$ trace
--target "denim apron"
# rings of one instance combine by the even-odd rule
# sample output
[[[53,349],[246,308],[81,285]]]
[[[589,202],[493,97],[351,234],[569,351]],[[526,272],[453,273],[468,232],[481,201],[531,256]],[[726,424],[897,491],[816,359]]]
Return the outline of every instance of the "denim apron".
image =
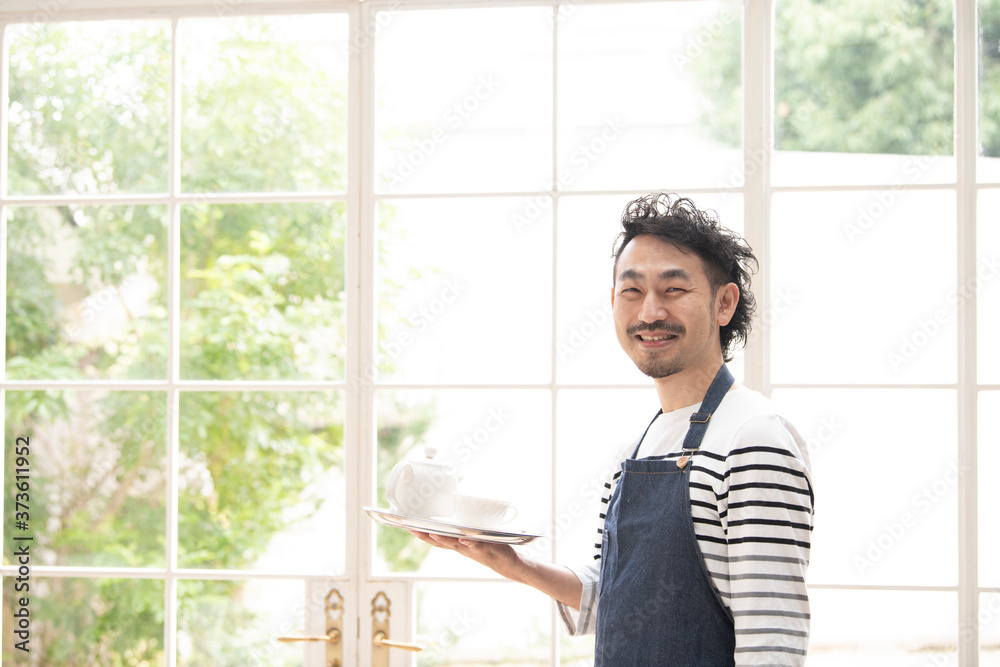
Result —
[[[680,667],[734,666],[735,635],[733,618],[713,586],[694,532],[689,496],[690,459],[699,448],[709,420],[734,381],[724,364],[712,383],[698,411],[691,416],[681,458],[674,460],[635,459],[648,426],[631,457],[622,462],[622,473],[609,503],[603,532],[594,667],[645,665]]]

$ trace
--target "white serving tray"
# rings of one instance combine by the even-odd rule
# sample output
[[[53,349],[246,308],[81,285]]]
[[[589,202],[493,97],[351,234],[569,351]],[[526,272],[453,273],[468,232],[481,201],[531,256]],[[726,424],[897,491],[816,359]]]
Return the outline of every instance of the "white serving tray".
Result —
[[[444,520],[413,517],[399,514],[387,509],[365,507],[361,508],[376,522],[383,524],[420,532],[431,533],[452,537],[470,539],[487,542],[516,545],[528,543],[541,536],[524,532],[512,532],[489,528],[478,527],[453,523]]]

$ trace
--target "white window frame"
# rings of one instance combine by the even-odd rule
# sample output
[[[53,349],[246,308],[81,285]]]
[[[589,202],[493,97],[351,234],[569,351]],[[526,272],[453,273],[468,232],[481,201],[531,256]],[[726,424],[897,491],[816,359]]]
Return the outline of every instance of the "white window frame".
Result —
[[[179,65],[177,49],[172,50],[171,69],[170,171],[168,193],[160,195],[14,197],[7,194],[7,44],[0,38],[3,72],[0,85],[0,241],[0,295],[6,291],[6,209],[10,206],[35,206],[83,202],[90,204],[166,204],[169,208],[169,367],[166,381],[0,381],[0,390],[51,389],[93,389],[167,392],[169,409],[168,428],[167,565],[164,569],[33,567],[37,576],[156,578],[166,582],[164,648],[168,667],[176,663],[176,582],[180,579],[303,579],[301,574],[178,569],[176,552],[178,399],[180,391],[215,390],[341,390],[346,392],[345,442],[347,491],[347,533],[346,574],[335,579],[344,584],[364,619],[364,595],[374,576],[371,566],[375,530],[359,509],[374,495],[375,430],[374,385],[360,378],[376,356],[375,269],[377,248],[374,222],[377,202],[394,196],[376,194],[374,187],[374,57],[375,14],[382,11],[475,7],[578,5],[588,0],[350,0],[335,2],[259,0],[87,0],[71,4],[65,0],[8,0],[0,13],[0,27],[21,21],[161,18],[171,20],[174,41],[179,18],[220,15],[314,13],[346,13],[350,18],[352,48],[348,70],[348,192],[339,196],[289,195],[181,195],[179,158],[179,94],[174,88]],[[180,379],[177,349],[179,337],[179,206],[195,202],[252,203],[279,201],[330,201],[347,202],[346,288],[348,295],[346,378],[344,382],[200,382]],[[959,667],[977,667],[979,660],[979,598],[982,593],[1000,593],[1000,588],[979,587],[978,537],[977,434],[979,392],[1000,390],[1000,386],[977,383],[977,301],[969,299],[958,312],[957,382],[926,387],[954,389],[958,396],[958,464],[963,471],[958,484],[959,581],[957,586],[899,586],[813,585],[814,589],[953,592],[958,594]],[[770,247],[770,201],[775,193],[883,189],[891,184],[864,186],[773,186],[771,180],[774,0],[744,0],[744,186],[730,189],[744,196],[745,235],[754,248]],[[1000,185],[977,183],[978,40],[976,0],[955,0],[955,136],[956,182],[934,188],[955,191],[957,204],[957,284],[972,284],[976,276],[978,192]],[[776,384],[771,381],[769,338],[757,336],[745,352],[745,384],[768,395],[775,389],[827,388],[831,385]],[[755,290],[761,313],[769,310],[771,266],[762,257]],[[485,193],[552,197],[556,216],[560,198],[596,194],[553,190],[528,193]],[[557,118],[558,52],[553,61],[553,128]],[[552,663],[558,664],[558,621],[552,613]],[[550,384],[536,386],[557,394],[561,388],[553,376]],[[396,575],[389,580],[411,582],[419,578]],[[614,4],[625,0],[593,0],[587,4]],[[915,385],[877,385],[886,389],[911,388]],[[867,385],[836,385],[843,389],[872,388]],[[0,568],[5,577],[17,568]],[[717,187],[688,192],[718,192]],[[557,424],[552,418],[552,443]],[[917,190],[926,186],[895,186]],[[553,132],[553,156],[558,153]],[[601,192],[629,196],[631,192]],[[557,21],[552,38],[558,40]]]

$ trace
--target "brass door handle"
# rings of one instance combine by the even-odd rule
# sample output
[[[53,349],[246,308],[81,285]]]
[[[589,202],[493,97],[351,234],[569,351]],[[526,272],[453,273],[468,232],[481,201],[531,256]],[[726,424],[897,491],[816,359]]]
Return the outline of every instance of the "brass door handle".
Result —
[[[390,648],[395,648],[415,652],[423,651],[425,647],[419,644],[395,641],[388,638],[385,632],[378,630],[373,637],[373,645]]]
[[[278,637],[278,641],[286,643],[299,642],[319,641],[334,644],[340,643],[341,639],[341,633],[337,628],[332,628],[327,635],[299,636],[286,636]]]

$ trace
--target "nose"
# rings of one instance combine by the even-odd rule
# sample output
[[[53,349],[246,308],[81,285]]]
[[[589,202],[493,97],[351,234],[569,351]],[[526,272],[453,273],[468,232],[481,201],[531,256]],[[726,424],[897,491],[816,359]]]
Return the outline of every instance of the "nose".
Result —
[[[652,290],[645,294],[639,310],[638,316],[641,321],[647,323],[651,323],[667,319],[668,312],[666,306],[660,294]]]

